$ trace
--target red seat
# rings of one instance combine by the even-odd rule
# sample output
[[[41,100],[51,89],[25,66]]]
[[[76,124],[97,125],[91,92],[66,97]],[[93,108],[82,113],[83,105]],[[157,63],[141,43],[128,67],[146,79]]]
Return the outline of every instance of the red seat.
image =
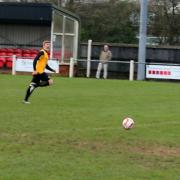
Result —
[[[31,49],[31,54],[36,54],[40,51],[36,49]]]
[[[7,68],[12,68],[12,57],[8,57],[7,56],[6,61],[5,63]]]
[[[14,49],[14,53],[16,54],[17,53],[22,54],[22,52],[23,50],[18,48],[16,49]]]
[[[6,52],[0,52],[0,56],[6,56]]]
[[[0,59],[0,67],[1,69],[4,65],[4,64]]]
[[[5,55],[9,56],[13,56],[15,54],[13,52],[9,52]]]
[[[32,58],[35,58],[37,54],[30,54]]]
[[[4,65],[6,60],[4,57],[0,57],[0,67],[1,69]]]
[[[12,68],[12,61],[8,61],[7,63],[6,61],[6,67],[10,69]]]
[[[12,61],[12,57],[7,57],[6,59],[6,63],[8,61]]]
[[[6,48],[2,48],[1,47],[0,52],[2,52],[6,53],[7,51],[7,49]]]
[[[0,57],[0,60],[5,62],[6,60],[6,58],[4,57]]]
[[[29,57],[30,59],[31,55],[32,54],[26,53],[25,53],[21,56],[25,57]]]
[[[7,59],[6,57],[6,67],[8,68],[12,68],[12,57],[8,57]]]
[[[12,48],[7,48],[7,52],[9,53],[13,53],[14,51],[14,49]]]
[[[17,56],[15,57],[22,57],[22,54],[20,53],[13,53]]]
[[[30,54],[31,52],[32,51],[28,49],[24,49],[23,52],[23,54]]]

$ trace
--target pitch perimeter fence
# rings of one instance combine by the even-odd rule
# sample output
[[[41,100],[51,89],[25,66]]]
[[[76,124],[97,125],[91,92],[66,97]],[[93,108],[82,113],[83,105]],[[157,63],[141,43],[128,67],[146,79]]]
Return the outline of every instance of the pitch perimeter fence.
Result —
[[[141,64],[145,66],[145,78],[148,79],[155,79],[180,80],[180,64],[164,63],[154,63],[148,62],[144,63],[140,63],[133,60],[125,61],[115,61],[113,60],[108,62],[108,79],[123,79],[136,80],[137,76],[137,72],[138,64]],[[99,61],[100,60],[93,60],[81,59],[75,60],[71,59],[70,64],[69,77],[73,77],[74,73],[77,77],[82,77],[95,78]],[[77,68],[75,74],[74,71],[74,66],[75,64]],[[101,77],[103,77],[103,68],[101,72]]]
[[[154,79],[175,80],[180,80],[180,64],[164,63],[155,63],[147,62],[145,63],[139,63],[143,65],[144,65],[145,73],[145,78],[148,79]],[[131,81],[136,79],[137,75],[137,70],[139,62],[133,61],[135,60],[123,61],[116,61],[112,60],[108,62],[108,79],[128,79]],[[69,66],[69,77],[75,77],[73,76],[80,77],[95,78],[99,62],[99,60],[84,59],[80,59],[76,60],[72,58],[71,58],[69,63],[66,64]],[[10,63],[12,67],[12,74],[15,75],[16,71],[31,72],[32,72],[32,63],[33,59],[28,58],[17,58],[14,54],[11,58]],[[61,64],[58,60],[54,59],[53,59],[49,61],[51,67],[55,68],[57,73],[59,73],[59,65],[61,69]],[[101,77],[103,77],[103,70],[102,68]],[[1,62],[4,59],[0,59]],[[10,57],[10,56],[8,56],[4,58]]]

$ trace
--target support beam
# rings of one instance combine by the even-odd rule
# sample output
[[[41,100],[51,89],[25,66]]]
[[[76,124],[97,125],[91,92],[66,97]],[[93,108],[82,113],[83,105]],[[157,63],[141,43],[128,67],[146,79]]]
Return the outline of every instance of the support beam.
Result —
[[[144,80],[145,78],[145,71],[146,55],[146,46],[147,30],[147,21],[148,7],[147,9],[148,5],[148,4],[147,0],[140,0],[141,4],[140,22],[140,30],[139,41],[139,45],[138,62],[138,70],[137,79],[140,80]]]

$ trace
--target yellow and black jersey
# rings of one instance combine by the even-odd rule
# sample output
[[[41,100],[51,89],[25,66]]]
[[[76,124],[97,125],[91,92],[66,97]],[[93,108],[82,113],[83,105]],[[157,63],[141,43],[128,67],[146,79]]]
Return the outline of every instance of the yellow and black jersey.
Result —
[[[41,49],[38,54],[35,58],[33,62],[33,66],[34,70],[35,71],[39,74],[42,74],[45,70],[45,68],[49,70],[54,72],[54,70],[48,66],[47,61],[48,63],[48,54],[46,50],[42,49]]]

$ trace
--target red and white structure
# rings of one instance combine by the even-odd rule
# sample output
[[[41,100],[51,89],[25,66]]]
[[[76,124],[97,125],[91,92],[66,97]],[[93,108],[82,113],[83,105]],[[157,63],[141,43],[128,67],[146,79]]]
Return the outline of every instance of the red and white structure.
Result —
[[[170,65],[146,65],[146,78],[155,79],[165,79],[180,80],[180,66]]]

